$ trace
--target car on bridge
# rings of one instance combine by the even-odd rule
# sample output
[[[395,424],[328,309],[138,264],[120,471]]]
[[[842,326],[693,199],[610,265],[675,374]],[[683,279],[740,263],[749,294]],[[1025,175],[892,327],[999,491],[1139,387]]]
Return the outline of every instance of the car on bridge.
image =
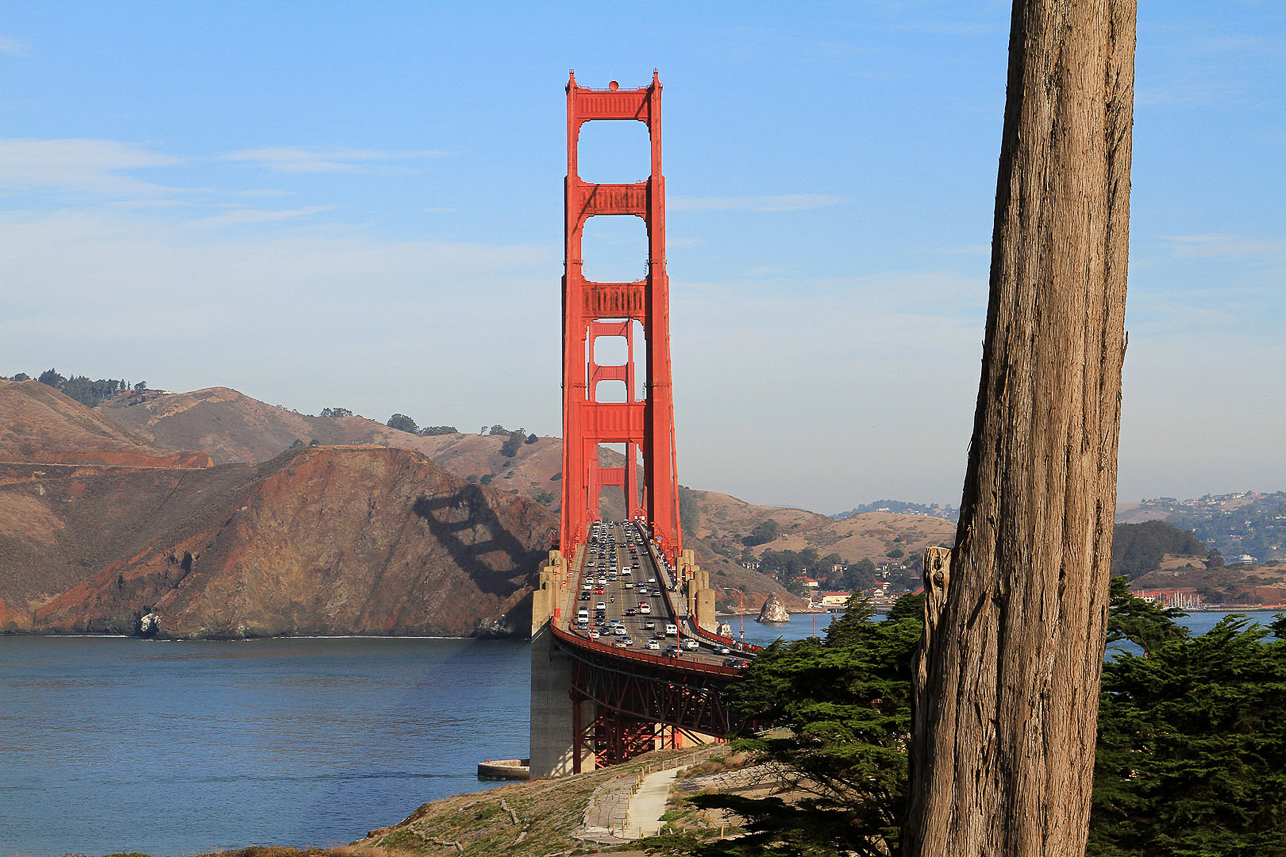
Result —
[[[698,650],[700,647],[696,640],[688,638],[682,641],[683,648],[689,650]]]

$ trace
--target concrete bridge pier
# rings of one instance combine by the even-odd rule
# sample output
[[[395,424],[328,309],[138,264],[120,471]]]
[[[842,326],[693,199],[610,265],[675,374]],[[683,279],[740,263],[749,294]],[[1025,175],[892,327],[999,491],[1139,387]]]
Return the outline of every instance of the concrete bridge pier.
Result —
[[[594,766],[593,749],[584,741],[580,759],[576,759],[576,733],[595,720],[597,706],[590,700],[575,702],[572,697],[573,675],[572,658],[555,644],[550,627],[552,620],[564,618],[563,612],[572,609],[574,584],[569,566],[559,550],[550,550],[548,560],[541,562],[538,588],[533,592],[530,699],[530,774],[532,778],[563,776],[579,770],[592,770]]]
[[[696,564],[694,552],[690,549],[682,551],[677,563],[680,580],[685,581],[689,615],[704,630],[712,633],[716,630],[717,624],[715,609],[715,594],[709,583],[709,573],[703,570]]]

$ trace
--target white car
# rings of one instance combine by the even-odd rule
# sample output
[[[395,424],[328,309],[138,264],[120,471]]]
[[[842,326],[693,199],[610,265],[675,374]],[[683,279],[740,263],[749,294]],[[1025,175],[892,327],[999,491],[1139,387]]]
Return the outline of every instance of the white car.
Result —
[[[695,650],[699,649],[699,644],[695,640],[691,638],[686,638],[682,643],[683,648],[689,650]]]
[[[659,641],[653,639],[646,642],[646,648],[650,650],[660,650],[661,647]]]
[[[606,611],[606,603],[601,601],[596,603],[596,610],[602,611]]]

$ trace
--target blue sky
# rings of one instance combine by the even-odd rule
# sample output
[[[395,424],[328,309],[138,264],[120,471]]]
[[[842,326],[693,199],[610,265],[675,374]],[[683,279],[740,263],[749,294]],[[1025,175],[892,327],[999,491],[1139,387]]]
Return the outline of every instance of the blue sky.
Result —
[[[308,414],[337,405],[382,421],[395,412],[468,430],[496,423],[560,434],[559,311],[567,70],[586,86],[640,86],[661,70],[680,480],[691,486],[832,513],[879,497],[958,504],[977,385],[1005,78],[1009,4],[996,2],[851,2],[817,4],[5,3],[0,20],[0,375],[50,368],[183,390],[222,384]],[[1120,499],[1286,488],[1286,215],[1286,94],[1286,3],[1144,0],[1139,18],[1131,260]],[[582,175],[590,180],[640,179],[646,171],[646,133],[633,123],[596,128],[582,143]],[[636,273],[643,264],[641,221],[611,222],[586,239],[587,271]]]

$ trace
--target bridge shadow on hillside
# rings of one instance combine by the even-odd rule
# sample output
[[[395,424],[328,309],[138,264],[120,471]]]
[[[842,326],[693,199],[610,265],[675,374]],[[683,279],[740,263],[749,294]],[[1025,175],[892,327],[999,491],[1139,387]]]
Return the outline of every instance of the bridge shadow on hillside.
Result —
[[[468,485],[458,491],[443,496],[430,498],[422,495],[415,500],[412,509],[427,525],[430,531],[448,551],[457,564],[473,578],[480,590],[488,594],[506,597],[514,592],[513,578],[534,573],[542,553],[527,547],[503,525],[478,486]],[[509,568],[495,569],[496,557],[483,558],[498,551],[508,559]],[[486,534],[478,541],[466,541],[462,536],[466,533]]]

